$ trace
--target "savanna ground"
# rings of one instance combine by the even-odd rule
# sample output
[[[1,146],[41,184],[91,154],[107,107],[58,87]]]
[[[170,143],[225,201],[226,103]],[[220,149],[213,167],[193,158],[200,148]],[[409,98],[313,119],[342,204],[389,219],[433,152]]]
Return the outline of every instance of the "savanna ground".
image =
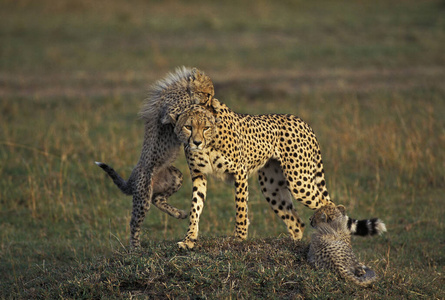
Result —
[[[445,1],[219,1],[67,1],[0,0],[0,298],[267,298],[363,298],[444,299],[445,127]],[[131,212],[131,198],[123,195],[93,162],[97,160],[107,162],[126,177],[137,162],[143,135],[143,123],[136,117],[148,86],[167,72],[182,65],[199,67],[214,79],[217,97],[238,112],[251,113],[281,112],[299,115],[314,128],[321,145],[328,187],[334,201],[347,207],[350,215],[359,218],[378,216],[387,223],[388,233],[381,237],[353,239],[354,248],[361,261],[372,267],[381,278],[373,287],[365,289],[350,285],[329,271],[314,271],[305,260],[311,229],[307,228],[303,242],[294,243],[287,238],[284,225],[272,212],[259,191],[255,178],[251,180],[249,209],[251,223],[248,241],[240,243],[231,239],[235,216],[232,186],[210,180],[208,198],[201,222],[200,238],[196,251],[178,251],[175,243],[185,235],[188,221],[172,219],[152,207],[144,224],[141,251],[128,254],[129,221]],[[176,164],[185,175],[184,186],[169,202],[185,210],[190,206],[191,185],[186,164],[182,155]],[[298,203],[297,208],[306,222],[312,212]]]

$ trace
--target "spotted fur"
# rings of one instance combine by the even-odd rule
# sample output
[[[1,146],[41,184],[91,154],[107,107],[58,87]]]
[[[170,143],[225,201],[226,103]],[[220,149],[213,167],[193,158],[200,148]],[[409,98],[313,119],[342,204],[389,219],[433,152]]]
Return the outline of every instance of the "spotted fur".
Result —
[[[308,261],[316,268],[330,269],[349,281],[361,286],[368,286],[377,280],[378,278],[374,271],[359,262],[353,252],[351,244],[351,232],[348,226],[348,219],[343,206],[327,205],[317,210],[311,218],[311,223],[317,230],[312,236],[308,254]]]
[[[295,240],[301,240],[305,226],[294,207],[293,198],[311,209],[315,209],[332,204],[326,186],[320,149],[314,133],[309,125],[296,116],[275,114],[254,116],[235,113],[216,99],[212,99],[212,111],[197,105],[180,115],[176,124],[175,132],[185,147],[185,152],[193,183],[193,194],[189,228],[183,241],[178,244],[183,248],[193,248],[199,232],[199,219],[205,202],[207,185],[206,175],[211,174],[224,180],[232,180],[235,184],[236,221],[235,236],[242,240],[247,237],[248,227],[248,177],[257,170],[262,193],[273,210],[284,222],[291,237]],[[360,226],[353,226],[357,221],[351,218],[351,232],[356,233],[363,233]],[[207,135],[202,132],[206,127]]]

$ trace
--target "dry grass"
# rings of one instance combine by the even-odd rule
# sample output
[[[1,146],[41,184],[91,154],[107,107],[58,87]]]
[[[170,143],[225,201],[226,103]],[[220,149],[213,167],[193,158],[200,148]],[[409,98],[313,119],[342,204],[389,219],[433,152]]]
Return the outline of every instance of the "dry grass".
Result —
[[[443,3],[436,1],[356,2],[289,2],[249,1],[224,3],[135,1],[124,3],[117,1],[20,1],[0,3],[0,153],[0,298],[59,298],[192,297],[297,298],[443,298],[444,287],[443,232],[445,172],[445,94],[443,79],[445,72]],[[383,276],[371,290],[358,290],[327,272],[315,272],[307,266],[301,254],[308,241],[309,229],[302,244],[293,244],[283,237],[285,228],[268,207],[252,177],[249,203],[251,223],[248,242],[237,244],[224,237],[232,235],[234,223],[233,188],[215,180],[210,180],[208,200],[202,218],[200,248],[191,253],[181,253],[174,245],[185,233],[187,222],[175,220],[152,208],[144,224],[143,254],[127,256],[131,199],[123,196],[93,162],[97,160],[106,161],[127,177],[139,155],[144,128],[136,116],[149,84],[179,65],[198,66],[214,79],[217,97],[235,110],[246,113],[294,113],[312,125],[321,145],[329,191],[335,202],[346,205],[350,215],[359,218],[378,216],[386,222],[389,232],[384,237],[354,240],[355,253]],[[190,200],[190,179],[186,174],[184,187],[170,200],[176,206],[187,210]],[[311,212],[298,204],[302,217],[307,220]],[[177,164],[184,174],[189,173],[182,157]]]

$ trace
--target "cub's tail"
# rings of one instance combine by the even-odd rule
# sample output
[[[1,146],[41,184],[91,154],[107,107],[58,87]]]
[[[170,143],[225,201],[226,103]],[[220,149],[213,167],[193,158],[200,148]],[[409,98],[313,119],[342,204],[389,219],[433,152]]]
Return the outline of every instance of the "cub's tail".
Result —
[[[127,195],[131,195],[133,194],[133,190],[130,184],[126,181],[112,168],[106,164],[99,162],[95,162],[95,164],[99,166],[101,168],[110,176],[113,181],[122,192]]]
[[[362,220],[356,220],[349,217],[347,225],[352,234],[360,236],[367,236],[380,235],[387,231],[386,226],[379,218],[368,219]]]

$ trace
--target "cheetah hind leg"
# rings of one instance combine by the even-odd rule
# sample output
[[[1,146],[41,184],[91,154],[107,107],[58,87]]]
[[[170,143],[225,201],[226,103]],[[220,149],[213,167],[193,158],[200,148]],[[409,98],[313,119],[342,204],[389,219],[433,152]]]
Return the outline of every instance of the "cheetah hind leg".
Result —
[[[153,179],[153,193],[152,202],[157,208],[171,216],[178,219],[184,219],[189,215],[183,210],[178,209],[167,203],[167,199],[173,194],[179,190],[182,185],[183,177],[182,173],[176,168],[172,166],[170,166],[157,172]]]
[[[304,223],[303,223],[294,207],[293,199],[287,187],[286,180],[281,169],[280,163],[275,160],[270,160],[263,168],[258,171],[260,187],[264,196],[274,212],[282,219],[286,226],[290,235],[293,240],[301,240],[304,230]]]
[[[133,207],[132,214],[130,222],[130,245],[132,249],[137,249],[141,247],[140,240],[141,226],[150,208],[151,199],[153,194],[152,182],[152,178],[150,176],[146,176],[146,173],[136,169],[138,181],[140,183],[140,187],[134,191],[133,196]]]

